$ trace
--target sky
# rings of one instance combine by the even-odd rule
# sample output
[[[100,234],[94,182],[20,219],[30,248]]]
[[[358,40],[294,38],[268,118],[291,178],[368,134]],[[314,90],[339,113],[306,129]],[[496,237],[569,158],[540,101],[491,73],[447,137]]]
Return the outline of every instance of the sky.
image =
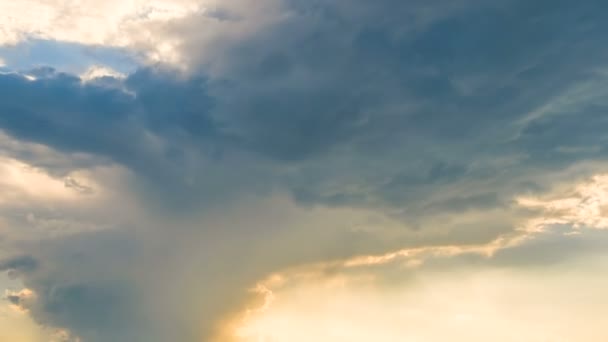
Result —
[[[608,340],[608,164],[608,6],[604,1],[525,0],[106,0],[0,0],[0,340],[23,342],[445,342],[603,342]]]

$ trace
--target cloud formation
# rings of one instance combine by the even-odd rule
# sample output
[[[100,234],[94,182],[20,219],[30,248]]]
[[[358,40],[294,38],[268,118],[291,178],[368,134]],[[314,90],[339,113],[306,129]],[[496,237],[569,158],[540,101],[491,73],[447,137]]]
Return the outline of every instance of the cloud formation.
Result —
[[[175,1],[82,2],[79,11],[66,1],[39,2],[0,5],[0,13],[25,13],[4,26],[0,39],[5,46],[29,39],[123,49],[125,53],[145,55],[136,71],[124,75],[97,64],[80,76],[44,65],[30,70],[0,69],[1,176],[0,217],[2,256],[0,270],[12,270],[37,299],[27,302],[27,310],[39,324],[58,328],[84,341],[170,341],[229,340],[220,324],[256,297],[247,290],[270,275],[293,269],[323,274],[358,272],[390,280],[397,271],[385,266],[401,260],[411,267],[435,263],[459,268],[482,263],[488,269],[563,262],[550,250],[556,245],[576,257],[598,248],[591,240],[605,241],[601,231],[586,228],[605,228],[605,176],[592,176],[605,172],[606,48],[601,44],[608,24],[602,2],[512,1],[491,4],[480,1],[312,1],[270,0],[258,1]],[[559,186],[570,189],[567,195],[556,195]],[[572,183],[591,180],[571,190]]]
[[[166,1],[145,1],[137,0],[100,2],[88,0],[74,2],[62,0],[52,1],[29,0],[17,2],[3,2],[0,6],[0,23],[3,28],[0,32],[0,45],[11,45],[30,39],[43,39],[91,45],[134,48],[139,46],[146,47],[146,57],[156,61],[176,62],[177,57],[173,51],[174,47],[170,40],[160,38],[158,30],[170,22],[203,10],[200,1],[192,0]]]

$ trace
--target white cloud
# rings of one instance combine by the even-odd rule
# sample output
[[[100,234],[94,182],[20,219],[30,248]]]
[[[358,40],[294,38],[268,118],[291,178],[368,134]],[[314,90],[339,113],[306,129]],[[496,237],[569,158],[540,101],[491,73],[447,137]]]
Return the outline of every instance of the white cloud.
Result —
[[[85,82],[104,77],[110,77],[120,79],[126,78],[126,75],[119,72],[110,68],[103,66],[92,66],[79,76]]]
[[[17,203],[23,199],[37,199],[43,201],[60,201],[75,200],[78,195],[75,191],[65,186],[65,183],[60,179],[53,178],[44,172],[17,160],[8,158],[0,158],[0,186],[3,190],[0,199],[0,204]]]
[[[472,342],[495,341],[546,341],[567,342],[580,340],[598,342],[606,340],[602,319],[608,299],[604,290],[608,279],[601,270],[606,265],[598,262],[591,266],[587,264],[567,265],[577,270],[565,277],[563,268],[528,273],[518,271],[487,268],[467,270],[453,268],[443,272],[421,272],[407,282],[389,287],[377,284],[373,278],[361,278],[337,275],[314,279],[283,288],[275,293],[272,305],[254,314],[238,330],[239,342],[268,341],[316,341],[349,342],[380,341],[387,342],[410,341],[414,342],[463,341]],[[396,267],[376,274],[377,276],[404,277],[405,271]]]
[[[541,216],[528,224],[530,231],[541,231],[552,225],[568,225],[574,228],[608,229],[608,174],[599,174],[594,176],[588,181],[563,189],[559,189],[548,195],[536,197],[526,196],[518,197],[517,202],[522,206],[531,209],[541,210]]]
[[[103,164],[88,155],[62,153],[42,145],[18,141],[0,132],[0,232],[7,238],[4,242],[55,237],[112,228],[116,222],[110,222],[108,211],[115,213],[122,210],[126,213],[135,211],[125,203],[117,202],[116,197],[125,197],[116,193],[120,187],[114,183],[123,178],[126,171],[114,165]]]
[[[586,235],[596,229],[608,229],[608,174],[597,174],[584,181],[562,185],[543,195],[517,197],[515,201],[521,208],[536,210],[517,230],[502,235],[487,244],[469,245],[422,246],[378,255],[371,255],[304,266],[273,274],[253,289],[267,300],[256,309],[245,309],[227,330],[234,332],[240,342],[297,340],[334,341],[443,341],[449,339],[457,341],[530,341],[534,340],[567,341],[576,340],[603,341],[607,336],[591,333],[601,328],[601,321],[593,318],[600,315],[608,298],[602,292],[608,278],[599,275],[607,260],[604,252],[592,263],[579,255],[594,252],[592,244],[580,246],[598,238],[605,239],[605,235]],[[567,245],[578,246],[579,257],[571,256],[545,266],[542,274],[518,268],[505,268],[505,251],[524,255],[529,246],[542,250],[542,242],[550,241],[550,248],[561,246],[554,254],[567,254]],[[563,225],[575,229],[576,235],[555,230],[555,225]],[[481,263],[460,263],[466,257],[476,258]],[[528,263],[533,264],[534,256],[529,255]],[[303,334],[293,335],[293,331],[307,331]],[[585,287],[585,294],[576,291]],[[564,270],[576,270],[565,275]],[[585,227],[593,230],[576,230]],[[441,269],[442,264],[452,265]]]
[[[173,44],[158,32],[162,26],[175,19],[179,19],[202,10],[200,0],[110,0],[106,1],[88,0],[71,1],[67,0],[25,0],[21,1],[0,1],[0,45],[11,45],[30,38],[53,40],[91,45],[100,45],[116,47],[127,47],[144,46],[150,51],[143,51],[156,60],[174,62],[176,57]]]

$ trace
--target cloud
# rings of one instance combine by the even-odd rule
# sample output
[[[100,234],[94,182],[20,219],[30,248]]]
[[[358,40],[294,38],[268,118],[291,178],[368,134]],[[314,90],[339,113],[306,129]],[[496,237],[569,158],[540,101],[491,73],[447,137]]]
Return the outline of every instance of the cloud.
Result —
[[[596,300],[605,301],[599,292],[605,279],[598,277],[597,269],[605,266],[606,258],[604,247],[608,235],[603,231],[601,217],[604,175],[597,175],[580,183],[555,185],[553,190],[543,196],[544,200],[518,200],[522,207],[543,207],[527,218],[515,232],[506,233],[490,242],[476,245],[445,245],[410,248],[383,254],[362,256],[338,261],[326,262],[288,269],[271,275],[258,285],[255,291],[266,298],[262,305],[244,310],[230,328],[237,341],[270,340],[284,340],[296,330],[315,330],[304,337],[322,340],[368,340],[372,335],[387,340],[399,339],[405,336],[432,341],[445,339],[445,331],[438,333],[428,327],[438,324],[445,326],[452,338],[475,341],[504,338],[506,330],[521,339],[554,338],[569,336],[586,336],[587,331],[596,331],[600,321],[587,320],[573,321],[572,311],[581,312],[582,317],[601,309]],[[537,316],[539,312],[556,305],[532,299],[545,296],[525,296],[535,289],[555,291],[550,296],[567,315],[539,324],[544,319]],[[529,316],[540,329],[521,325],[511,316],[515,307],[518,315]],[[471,329],[468,324],[478,324],[486,319],[490,329]],[[554,320],[569,321],[568,331],[561,332]],[[587,296],[577,291],[581,286],[595,294]],[[602,336],[588,335],[592,341],[602,341]],[[420,302],[416,300],[428,295],[434,300]],[[378,312],[368,315],[368,311],[375,304]],[[361,322],[362,329],[352,328],[354,322]],[[494,298],[508,298],[505,303],[497,303]],[[576,273],[563,278],[565,270]],[[500,294],[487,292],[483,288],[497,290]],[[521,300],[519,305],[502,305]],[[585,217],[586,224],[581,224],[579,216]],[[567,286],[560,286],[557,282],[569,282]],[[394,300],[404,300],[396,305]],[[410,326],[413,320],[419,322]]]
[[[589,194],[606,190],[596,184],[557,201],[545,196],[555,184],[567,184],[606,169],[603,120],[606,49],[599,43],[607,26],[598,1],[579,5],[567,2],[483,4],[478,1],[441,1],[431,5],[422,1],[266,1],[253,4],[241,1],[172,4],[161,2],[83,3],[80,11],[67,9],[67,3],[31,3],[34,12],[48,14],[35,24],[27,14],[5,32],[5,42],[14,42],[36,30],[36,38],[131,49],[175,65],[146,65],[124,76],[100,68],[80,76],[45,67],[0,73],[0,122],[4,172],[2,201],[3,247],[41,262],[28,270],[25,260],[7,259],[0,269],[17,269],[25,286],[38,294],[27,310],[39,324],[65,329],[86,341],[191,341],[209,338],[217,331],[219,321],[239,310],[251,297],[247,289],[271,273],[323,264],[325,272],[336,272],[349,263],[370,269],[401,259],[413,267],[428,259],[460,266],[488,259],[496,265],[518,265],[526,254],[529,265],[555,259],[548,246],[567,246],[574,256],[593,245],[586,239],[539,232],[532,223],[542,217],[541,227],[554,223],[602,226],[602,202]]]
[[[552,168],[571,164],[583,158],[601,157],[601,148],[584,155],[563,152],[583,145],[561,139],[571,108],[583,109],[586,120],[576,121],[582,131],[603,127],[600,117],[583,108],[601,100],[601,95],[577,99],[577,88],[591,87],[605,78],[601,72],[603,49],[592,42],[601,32],[602,20],[589,6],[572,7],[564,3],[544,13],[540,8],[523,9],[517,0],[507,7],[473,6],[469,3],[442,3],[432,7],[418,2],[409,6],[391,3],[396,13],[407,13],[413,19],[405,23],[392,16],[370,28],[385,7],[361,2],[332,4],[322,1],[311,5],[266,1],[257,10],[236,1],[208,5],[231,20],[200,14],[183,17],[175,28],[184,41],[180,48],[184,55],[191,56],[191,73],[184,80],[167,72],[142,69],[123,80],[107,77],[103,79],[117,87],[78,83],[77,78],[58,73],[23,87],[15,75],[5,75],[6,86],[15,89],[12,98],[46,99],[44,112],[62,111],[71,124],[67,126],[56,117],[5,99],[5,110],[30,112],[4,119],[3,128],[20,139],[32,139],[62,150],[76,150],[102,155],[147,175],[156,172],[154,183],[171,179],[186,184],[176,193],[185,193],[192,184],[210,187],[203,178],[187,171],[226,160],[255,174],[257,184],[280,182],[303,202],[364,206],[396,206],[431,196],[437,189],[472,181],[491,183],[497,173],[529,185],[533,176],[522,176],[531,166]],[[566,95],[571,107],[560,106],[564,115],[536,115]],[[512,194],[512,185],[493,190],[497,204],[506,201]],[[478,193],[466,195],[454,194],[452,201],[478,203],[475,198],[493,195]],[[27,130],[28,121],[53,128],[46,135]],[[577,134],[587,146],[599,145],[598,134]],[[81,99],[70,104],[49,95],[61,88],[66,98]],[[231,33],[232,28],[252,24],[259,19],[260,24],[247,32]],[[576,30],[560,36],[560,22],[572,22]],[[560,70],[561,83],[548,81],[556,74],[542,71],[549,67]],[[419,205],[430,208],[450,202],[445,198]],[[588,27],[575,21],[586,14],[596,26]],[[533,37],[528,35],[537,17],[542,27]],[[209,22],[219,26],[209,30],[193,30]],[[504,44],[513,44],[509,56],[501,53]],[[462,40],[459,46],[443,43]],[[597,50],[595,54],[583,54],[590,49]],[[231,181],[244,179],[239,173]],[[176,169],[173,164],[191,165]],[[554,52],[568,50],[568,56]],[[451,63],[441,59],[451,55]],[[502,29],[517,25],[517,30]]]
[[[39,263],[36,259],[30,256],[22,256],[16,257],[10,259],[4,260],[0,262],[0,271],[11,271],[26,272],[31,272],[35,271],[38,267]]]
[[[45,1],[29,0],[16,3],[3,2],[0,6],[0,19],[3,29],[0,33],[0,45],[15,44],[27,39],[41,39],[92,45],[102,45],[118,47],[128,47],[145,46],[147,56],[152,59],[173,62],[177,59],[172,42],[163,38],[158,29],[172,21],[197,12],[202,9],[199,1],[188,0],[172,1],[142,1],[136,0],[104,2],[103,4],[90,0],[80,1],[76,8],[69,0]]]
[[[254,312],[238,330],[238,341],[282,341],[286,340],[305,341],[311,338],[321,341],[368,341],[374,339],[385,341],[397,341],[403,339],[426,341],[480,341],[541,340],[568,341],[582,337],[590,341],[602,341],[605,337],[600,319],[606,299],[602,292],[607,279],[600,271],[606,264],[581,262],[549,268],[545,265],[531,272],[520,272],[483,266],[471,266],[460,268],[448,267],[439,271],[425,269],[414,271],[395,265],[374,276],[360,276],[329,275],[320,279],[306,279],[277,288],[269,307],[261,312]],[[376,278],[391,279],[393,286],[384,284]],[[563,279],[563,272],[568,269],[572,272],[567,280]]]
[[[24,289],[17,291],[8,291],[10,290],[5,291],[5,295],[4,299],[10,303],[12,307],[20,311],[28,312],[27,311],[26,307],[36,298],[36,294],[32,291],[28,289]]]
[[[551,194],[543,196],[545,198],[523,197],[517,199],[518,203],[523,206],[528,208],[540,210],[543,214],[541,218],[530,223],[532,227],[528,229],[541,231],[548,226],[555,225],[567,225],[572,226],[576,229],[582,228],[603,229],[608,229],[608,222],[606,218],[606,210],[608,210],[608,177],[604,174],[599,174],[594,176],[589,180],[581,184],[577,185],[574,189],[562,190],[556,194]]]

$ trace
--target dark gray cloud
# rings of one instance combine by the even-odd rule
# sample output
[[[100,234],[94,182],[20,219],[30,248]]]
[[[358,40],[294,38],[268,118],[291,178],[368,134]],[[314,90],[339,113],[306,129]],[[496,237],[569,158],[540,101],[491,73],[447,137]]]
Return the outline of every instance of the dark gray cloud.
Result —
[[[311,210],[318,206],[365,208],[385,213],[425,230],[433,217],[501,208],[506,216],[512,196],[522,190],[535,191],[547,184],[546,172],[587,160],[605,159],[606,97],[599,89],[606,84],[606,5],[599,1],[504,1],[492,4],[480,1],[293,1],[280,1],[277,19],[270,25],[241,37],[220,36],[221,43],[201,48],[201,22],[211,20],[227,27],[246,19],[220,6],[212,15],[188,17],[175,27],[194,71],[185,77],[159,67],[143,68],[123,79],[107,78],[85,83],[75,76],[48,69],[32,70],[35,81],[18,74],[0,73],[0,128],[17,139],[40,143],[68,153],[83,152],[96,156],[100,164],[109,161],[128,167],[138,180],[132,186],[148,201],[154,201],[170,213],[208,206],[220,207],[240,195],[266,195],[275,190],[288,193]],[[163,341],[162,337],[190,341],[195,334],[182,325],[164,335],[154,323],[178,314],[175,297],[198,281],[202,299],[184,299],[211,308],[203,313],[214,318],[257,278],[276,269],[302,263],[398,248],[405,245],[488,241],[513,227],[515,220],[500,222],[491,217],[454,223],[439,240],[411,239],[396,228],[384,237],[365,232],[335,232],[315,223],[293,234],[282,231],[279,222],[191,225],[179,234],[203,231],[190,239],[173,237],[176,227],[163,226],[142,239],[155,247],[130,246],[132,238],[93,234],[58,242],[32,257],[7,260],[0,267],[25,272],[24,282],[41,297],[30,310],[40,323],[68,328],[87,341]],[[154,298],[173,310],[151,318],[135,308]],[[190,241],[203,241],[180,252],[172,250],[173,242],[181,247]],[[140,277],[145,278],[145,294],[134,289]],[[66,185],[87,192],[79,183],[67,180]],[[495,259],[517,260],[506,251]],[[519,249],[516,254],[539,258]],[[39,269],[37,260],[45,260],[45,269]],[[168,267],[159,266],[167,253]],[[157,271],[160,279],[148,276]],[[184,335],[170,335],[182,329]]]
[[[26,287],[34,293],[34,297],[21,298],[23,293],[10,294],[7,299],[17,305],[28,310],[34,319],[42,325],[51,327],[68,328],[71,332],[87,341],[104,341],[109,339],[119,341],[139,341],[137,331],[144,335],[147,330],[139,326],[141,319],[132,312],[139,305],[137,293],[125,275],[132,271],[133,259],[138,254],[138,249],[129,233],[109,232],[79,234],[66,238],[41,242],[29,248],[35,256],[17,259],[29,261],[12,261],[11,266],[16,263],[22,268],[27,265],[29,272],[22,274],[21,279]],[[38,259],[45,259],[45,268],[33,267]]]
[[[90,152],[126,165],[175,198],[209,187],[202,164],[223,164],[228,158],[238,168],[257,169],[250,181],[258,184],[275,183],[292,190],[299,200],[342,205],[399,205],[466,178],[488,179],[503,171],[492,165],[497,156],[524,156],[518,168],[565,166],[583,158],[603,157],[603,148],[585,153],[569,154],[562,151],[601,143],[603,102],[600,97],[562,113],[525,121],[528,116],[573,88],[603,77],[599,72],[608,51],[596,40],[603,36],[605,21],[599,3],[544,2],[533,5],[517,1],[489,5],[470,2],[442,2],[431,6],[422,2],[334,3],[318,1],[312,3],[284,2],[280,10],[290,17],[245,38],[226,42],[214,63],[222,65],[222,73],[206,78],[204,67],[194,76],[183,79],[161,70],[143,69],[129,76],[122,84],[130,93],[97,83],[83,84],[75,77],[51,71],[37,72],[39,79],[31,82],[17,75],[2,75],[2,117],[0,121],[2,128],[20,139],[34,140],[64,150]],[[184,31],[185,53],[196,57],[197,34]],[[238,172],[228,182],[242,183],[247,174]],[[360,193],[346,190],[361,187]]]
[[[36,270],[39,266],[38,260],[31,256],[19,256],[0,261],[0,271],[8,271],[27,272],[31,272]]]
[[[104,155],[110,155],[118,160],[123,160],[129,156],[129,150],[132,145],[124,141],[125,135],[110,134],[110,132],[130,131],[125,125],[129,116],[133,111],[133,105],[128,95],[115,89],[82,85],[79,78],[67,74],[57,73],[53,70],[39,70],[34,73],[39,78],[33,82],[20,75],[14,74],[1,75],[0,81],[2,88],[7,90],[2,93],[2,127],[8,132],[22,139],[38,142],[68,151],[79,150]]]
[[[236,135],[245,149],[297,167],[286,174],[288,186],[301,201],[343,205],[399,206],[423,199],[438,189],[467,179],[490,183],[501,175],[504,181],[517,180],[517,186],[524,183],[518,176],[531,169],[564,167],[584,158],[601,157],[602,153],[564,154],[558,147],[580,147],[582,143],[570,139],[584,139],[584,145],[601,144],[601,134],[566,134],[573,127],[560,124],[563,120],[576,120],[577,132],[603,127],[602,119],[580,106],[564,111],[558,116],[525,121],[529,115],[560,97],[572,88],[604,76],[595,72],[604,65],[606,50],[595,43],[605,30],[603,14],[595,10],[597,3],[544,2],[535,6],[517,0],[493,5],[466,2],[437,4],[382,2],[371,4],[365,2],[333,3],[320,1],[309,4],[289,2],[283,10],[290,18],[243,41],[229,43],[220,61],[223,73],[209,83],[216,102],[212,115],[227,130]],[[497,157],[520,159],[507,167],[495,163]],[[539,121],[546,121],[543,135],[532,133]],[[443,182],[431,182],[432,177],[443,177]],[[197,54],[195,42],[190,54]],[[509,197],[510,190],[500,194]]]

